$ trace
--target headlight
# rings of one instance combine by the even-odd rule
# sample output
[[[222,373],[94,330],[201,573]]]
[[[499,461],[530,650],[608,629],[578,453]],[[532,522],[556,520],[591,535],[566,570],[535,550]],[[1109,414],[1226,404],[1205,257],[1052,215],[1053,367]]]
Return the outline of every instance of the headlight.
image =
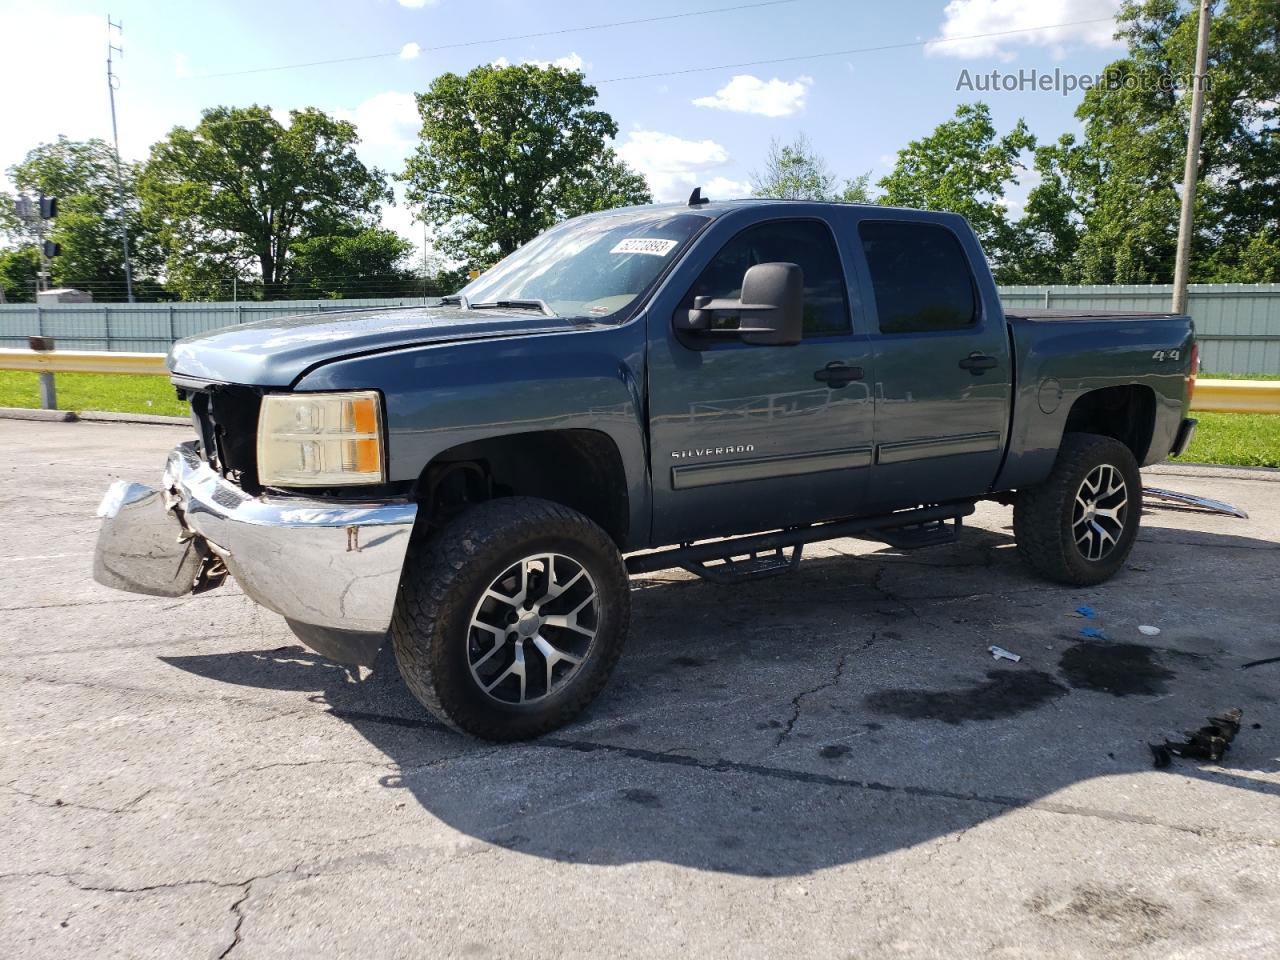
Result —
[[[267,394],[263,399],[259,420],[257,450],[259,479],[263,484],[275,486],[327,486],[373,484],[384,482],[380,397],[375,390],[344,393]]]

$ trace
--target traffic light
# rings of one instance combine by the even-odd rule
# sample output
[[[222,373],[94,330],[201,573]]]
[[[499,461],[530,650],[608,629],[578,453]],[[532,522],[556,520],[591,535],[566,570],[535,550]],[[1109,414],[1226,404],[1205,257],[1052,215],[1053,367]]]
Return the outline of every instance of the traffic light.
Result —
[[[50,240],[43,241],[43,253],[46,258],[58,257],[61,253],[61,248],[60,244]]]
[[[58,212],[58,199],[55,197],[50,197],[40,196],[40,215],[42,219],[52,219],[56,217]]]

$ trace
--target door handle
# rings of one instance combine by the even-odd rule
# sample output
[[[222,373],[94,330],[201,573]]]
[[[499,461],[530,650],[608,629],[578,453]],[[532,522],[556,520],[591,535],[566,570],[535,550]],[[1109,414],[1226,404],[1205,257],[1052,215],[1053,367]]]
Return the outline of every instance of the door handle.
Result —
[[[959,367],[970,371],[973,375],[978,376],[983,374],[985,370],[994,368],[998,366],[997,359],[974,351],[966,358],[959,361]]]
[[[827,384],[831,388],[840,388],[855,380],[862,380],[865,374],[860,366],[851,366],[839,361],[833,361],[814,373],[814,380]]]

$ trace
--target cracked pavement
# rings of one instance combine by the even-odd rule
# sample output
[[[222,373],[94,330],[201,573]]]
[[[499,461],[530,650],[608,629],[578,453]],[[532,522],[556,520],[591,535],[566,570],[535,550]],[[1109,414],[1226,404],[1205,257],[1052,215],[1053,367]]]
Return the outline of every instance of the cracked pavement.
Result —
[[[1016,559],[1008,508],[982,504],[956,544],[907,553],[857,539],[810,547],[796,573],[734,588],[667,571],[634,580],[632,637],[610,686],[582,720],[534,744],[495,746],[465,739],[432,722],[405,691],[387,649],[372,670],[341,667],[305,650],[277,616],[252,605],[234,585],[180,601],[116,594],[90,581],[95,505],[113,478],[154,481],[182,430],[157,426],[0,421],[0,689],[0,813],[7,827],[0,862],[0,955],[15,957],[584,956],[881,957],[1218,957],[1280,954],[1280,661],[1276,606],[1280,553],[1280,474],[1162,466],[1156,485],[1224,499],[1250,511],[1249,521],[1153,507],[1126,571],[1102,587],[1071,591],[1033,579]],[[1238,705],[1245,725],[1223,762],[1153,769],[1148,746]],[[1073,609],[1093,605],[1108,642],[1085,640]],[[1023,655],[1021,664],[992,661],[991,643]]]

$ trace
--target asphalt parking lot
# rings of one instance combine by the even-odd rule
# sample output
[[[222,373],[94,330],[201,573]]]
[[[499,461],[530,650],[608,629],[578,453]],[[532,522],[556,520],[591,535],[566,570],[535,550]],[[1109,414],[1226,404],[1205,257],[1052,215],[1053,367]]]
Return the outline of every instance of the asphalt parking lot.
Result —
[[[1244,666],[1280,654],[1280,475],[1172,467],[1149,483],[1228,500],[1250,511],[1249,521],[1153,507],[1127,569],[1108,585],[1076,592],[1033,580],[1016,559],[1008,509],[984,504],[959,543],[910,554],[852,539],[817,547],[795,575],[731,588],[669,572],[635,580],[631,643],[610,686],[583,720],[541,742],[499,747],[462,738],[432,723],[404,689],[387,649],[373,671],[341,668],[303,649],[282,622],[229,587],[178,601],[115,594],[90,581],[95,506],[112,478],[157,479],[165,452],[185,431],[153,426],[0,421],[0,667],[4,844],[0,853],[0,955],[16,958],[381,956],[1204,957],[1280,955],[1280,662]],[[1180,760],[1156,771],[1148,745],[1233,706],[1244,710],[1244,727],[1221,765]],[[1082,637],[1078,606],[1096,607],[1106,641]],[[1024,655],[1021,663],[992,660],[991,643]]]

